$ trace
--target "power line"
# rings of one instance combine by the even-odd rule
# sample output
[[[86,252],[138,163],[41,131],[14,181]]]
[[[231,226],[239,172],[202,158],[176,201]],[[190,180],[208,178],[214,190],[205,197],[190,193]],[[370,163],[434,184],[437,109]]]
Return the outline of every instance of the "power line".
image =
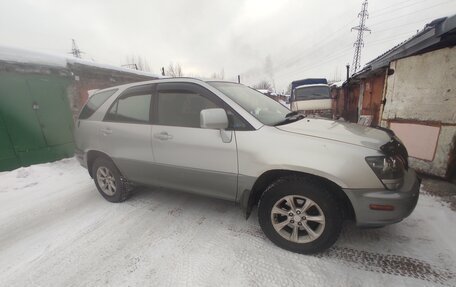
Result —
[[[324,55],[321,57],[324,57],[324,60],[315,59],[308,65],[303,69],[291,69],[289,71],[285,72],[279,72],[275,74],[279,78],[283,78],[297,72],[297,70],[299,70],[298,72],[303,72],[326,63],[332,61],[339,59],[343,56],[346,55],[350,54],[352,49],[351,45],[343,49],[339,49],[336,54],[332,52]]]
[[[348,48],[338,51],[338,53],[334,54],[329,57],[326,57],[325,60],[321,61],[315,61],[310,65],[306,66],[306,68],[302,69],[294,69],[290,71],[283,73],[277,73],[277,77],[279,78],[283,78],[292,74],[296,74],[310,71],[316,68],[321,67],[322,64],[331,63],[341,60],[340,61],[347,55],[350,54],[352,48],[348,46]],[[382,41],[376,41],[376,42],[372,44],[370,42],[369,47],[374,47],[378,46],[382,44],[386,44],[385,41],[389,40],[398,39],[397,34],[395,37],[385,38],[387,39],[382,39]]]
[[[358,16],[360,19],[359,25],[352,28],[352,30],[356,30],[358,31],[357,38],[354,44],[355,48],[355,49],[352,66],[352,72],[354,73],[360,68],[361,64],[361,50],[363,46],[364,48],[363,36],[365,31],[371,31],[370,29],[366,27],[365,23],[368,16],[367,7],[368,9],[368,0],[365,0],[362,4],[362,9]]]
[[[273,68],[279,69],[283,67],[286,67],[292,64],[297,63],[295,62],[305,56],[309,56],[316,53],[316,52],[320,52],[320,49],[332,41],[346,37],[342,34],[339,34],[339,32],[345,29],[347,25],[353,21],[349,21],[349,22],[343,25],[332,34],[331,37],[326,37],[326,39],[315,46],[313,48],[309,53],[304,54],[300,54],[296,56],[289,58],[282,62],[281,60],[277,61],[282,63]],[[374,24],[370,25],[370,27],[374,26],[381,24],[385,22],[390,22],[390,24],[392,20],[403,18],[402,17],[395,17],[378,22]],[[429,7],[424,7],[424,9],[429,9],[442,4],[449,3],[449,1],[445,2],[439,3],[437,5],[433,5]],[[393,27],[395,28],[410,25],[413,23],[408,23],[406,24]],[[415,2],[410,5],[401,7],[404,8],[414,5],[421,2]],[[378,31],[379,32],[389,30],[392,28],[387,29],[383,29]],[[291,46],[295,46],[300,42],[296,42]],[[425,20],[424,20],[412,22],[414,23],[418,23]],[[385,9],[380,9],[383,10]],[[381,10],[376,10],[379,11]]]
[[[338,33],[342,31],[348,27],[349,27],[353,20],[351,20],[346,23],[340,26],[340,28],[333,32],[331,33],[333,34],[328,37],[324,37],[326,38],[325,40],[320,42],[315,46],[314,46],[312,51],[309,53],[306,54],[308,55],[315,51],[319,51],[320,48],[324,46],[328,43],[336,39],[340,39],[346,37],[342,34]],[[290,62],[294,62],[297,58],[301,58],[303,54],[290,58],[278,66],[274,67],[276,68],[280,68],[280,66],[287,66]],[[294,47],[298,45],[302,41],[298,41],[288,47]],[[380,9],[375,11],[382,11],[386,9],[384,8]],[[409,0],[402,3],[401,4],[407,3],[408,2],[413,0]],[[410,6],[420,2],[413,2]],[[386,7],[386,8],[393,7],[393,6],[394,5]],[[426,1],[428,0],[422,0],[421,2]],[[403,8],[406,8],[407,6],[403,6]],[[279,60],[281,60],[280,57]],[[372,26],[374,25],[369,25]],[[278,61],[281,62],[283,61]]]
[[[291,64],[297,62],[295,61],[299,59],[313,54],[317,52],[320,52],[321,48],[326,46],[333,41],[340,39],[345,38],[345,35],[338,33],[345,29],[349,27],[353,20],[350,20],[350,21],[343,25],[338,29],[336,31],[332,32],[332,35],[325,37],[325,40],[321,41],[316,45],[314,45],[312,50],[304,54],[301,53],[293,57],[288,58],[284,61],[280,61],[280,57],[278,61],[283,63],[273,67],[276,68],[281,68],[282,66],[286,67]],[[298,45],[296,44],[300,44],[299,42],[296,42],[290,47],[294,47]]]
[[[377,30],[374,31],[377,33],[386,31],[397,30],[397,28],[405,27],[406,26],[415,25],[419,23],[423,24],[423,27],[425,23],[431,20],[433,20],[437,18],[434,16],[430,17],[426,17],[422,19],[416,21],[410,22],[400,25],[396,25],[393,27],[388,27],[383,29]]]
[[[369,45],[382,42],[386,42],[392,40],[404,38],[406,36],[413,34],[413,33],[409,31],[410,32],[400,33],[402,34],[397,34],[391,37],[382,38],[378,39],[374,39],[373,41],[369,41]]]
[[[300,78],[305,77],[304,74],[315,69],[316,68],[321,67],[322,64],[332,63],[337,61],[351,54],[351,46],[348,50],[334,57],[330,57],[323,61],[315,62],[311,65],[306,66],[304,69],[295,69],[291,70],[286,73],[282,74],[279,78],[285,78],[291,76],[289,75],[294,75],[295,77],[293,78]],[[344,62],[346,63],[345,59]]]
[[[414,6],[423,2],[430,1],[428,0],[422,0],[420,1],[413,1],[415,2],[408,4],[410,5],[402,5],[411,1],[405,1],[401,3],[396,3],[392,5],[376,10],[371,11],[371,15],[373,16],[377,16],[389,13],[392,13],[389,11],[397,11],[406,8],[410,8],[408,7]]]
[[[295,54],[295,56],[287,57],[288,53],[283,53],[274,61],[279,64],[274,66],[275,72],[277,78],[284,78],[288,75],[300,73],[315,69],[325,63],[332,62],[341,61],[348,53],[338,47],[339,50],[335,53],[332,51],[322,54],[322,49],[326,50],[325,47],[332,46],[338,46],[331,44],[346,37],[342,31],[354,21],[352,20],[347,23],[338,27],[334,32],[330,32],[323,40],[311,46],[311,50],[309,50],[304,53],[301,51],[292,52],[291,55]],[[389,41],[404,38],[405,35],[411,35],[417,30],[413,28],[413,31],[394,35],[391,37],[377,39],[373,38],[369,43],[369,48],[386,44]],[[404,15],[398,15],[393,11],[388,14],[394,17],[389,17],[374,24],[376,26],[386,22],[392,24],[399,21],[404,18]],[[426,7],[420,7],[421,9],[410,12],[406,15],[412,15],[421,11],[450,3],[452,1],[446,1],[438,3],[432,2]],[[410,3],[411,0],[399,3],[400,7],[396,7],[395,11],[400,11],[426,1],[424,0]],[[424,21],[430,18],[428,18],[395,26],[391,28],[378,30],[378,32],[395,29],[399,27],[407,26]],[[293,48],[299,45],[309,44],[309,42],[304,42],[304,38],[295,42],[286,48]],[[386,14],[385,11],[390,10],[393,5],[374,11],[376,15]],[[312,58],[310,65],[306,59]],[[303,68],[299,69],[300,65]]]
[[[352,45],[345,48],[343,47],[338,47],[338,51],[336,53],[332,52],[326,53],[322,55],[310,63],[306,63],[304,69],[295,68],[287,67],[292,69],[285,69],[289,71],[277,71],[275,76],[279,79],[282,79],[292,75],[296,75],[305,73],[321,66],[328,63],[333,63],[339,61],[344,61],[346,64],[346,56],[349,55],[352,50]],[[408,32],[395,35],[392,37],[388,37],[375,40],[371,42],[369,40],[369,48],[375,47],[383,44],[387,44],[387,41],[399,39],[404,39],[404,36],[413,34],[413,32]],[[323,60],[319,59],[323,58]]]
[[[377,25],[382,24],[386,22],[391,22],[391,20],[400,19],[401,19],[405,16],[407,16],[415,14],[418,12],[424,11],[436,7],[450,3],[454,3],[454,0],[449,0],[451,1],[446,1],[442,2],[429,6],[424,7],[421,9],[415,10],[412,12],[407,12],[407,14],[395,15],[395,17],[383,19],[382,21],[372,23],[370,26],[372,27]]]
[[[310,66],[308,66],[304,69],[300,69],[299,72],[308,71],[313,69],[325,63],[332,62],[336,61],[340,59],[344,56],[348,54],[346,51],[352,49],[350,48],[347,49],[339,50],[338,53],[327,54],[320,56],[324,58],[324,60],[322,61],[317,61],[313,62]],[[377,46],[386,42],[387,41],[402,38],[406,35],[410,35],[411,33],[412,32],[407,32],[405,33],[397,34],[392,37],[388,37],[384,38],[376,39],[372,42],[368,42],[370,46]],[[293,69],[289,71],[284,73],[283,72],[279,72],[276,74],[278,78],[283,78],[292,73],[296,73],[296,69]],[[304,56],[302,55],[301,55],[297,58],[301,58]],[[317,50],[316,48],[314,51]],[[329,57],[326,56],[329,55]]]

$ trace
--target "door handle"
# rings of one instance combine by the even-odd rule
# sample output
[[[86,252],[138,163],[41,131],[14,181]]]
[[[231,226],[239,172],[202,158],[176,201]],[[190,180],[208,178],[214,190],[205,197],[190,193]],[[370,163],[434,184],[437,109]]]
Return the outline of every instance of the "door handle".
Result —
[[[173,136],[168,134],[167,132],[163,131],[164,132],[156,133],[155,132],[154,137],[160,140],[168,140],[173,138]]]
[[[102,134],[106,136],[112,134],[112,130],[109,128],[102,128],[101,130]]]

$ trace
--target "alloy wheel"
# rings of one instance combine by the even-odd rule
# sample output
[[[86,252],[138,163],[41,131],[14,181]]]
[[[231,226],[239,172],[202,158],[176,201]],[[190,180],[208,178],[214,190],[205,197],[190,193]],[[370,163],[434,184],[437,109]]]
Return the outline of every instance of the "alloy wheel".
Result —
[[[116,182],[115,178],[113,174],[107,167],[101,166],[97,169],[96,177],[97,175],[97,181],[99,186],[104,193],[109,196],[113,196],[115,194],[116,190]]]
[[[304,196],[296,195],[289,195],[281,198],[273,205],[271,212],[271,218],[272,224],[277,233],[285,239],[295,243],[308,243],[314,241],[323,233],[325,226],[325,217],[320,207],[312,200]]]

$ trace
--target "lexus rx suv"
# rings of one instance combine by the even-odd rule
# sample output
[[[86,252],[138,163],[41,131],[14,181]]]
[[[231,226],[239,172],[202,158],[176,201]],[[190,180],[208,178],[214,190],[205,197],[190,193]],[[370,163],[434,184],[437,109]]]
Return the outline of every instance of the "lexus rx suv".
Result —
[[[420,183],[415,171],[408,166],[408,156],[405,147],[392,131],[325,119],[309,118],[288,109],[272,99],[242,84],[219,81],[203,81],[191,78],[172,78],[124,85],[99,91],[90,97],[80,114],[75,126],[76,157],[88,171],[101,195],[108,201],[121,202],[126,200],[135,186],[158,186],[231,201],[239,205],[247,218],[254,206],[258,206],[259,225],[270,240],[284,249],[305,254],[319,252],[331,246],[337,239],[345,219],[354,220],[360,227],[377,227],[401,221],[413,211],[418,200]]]

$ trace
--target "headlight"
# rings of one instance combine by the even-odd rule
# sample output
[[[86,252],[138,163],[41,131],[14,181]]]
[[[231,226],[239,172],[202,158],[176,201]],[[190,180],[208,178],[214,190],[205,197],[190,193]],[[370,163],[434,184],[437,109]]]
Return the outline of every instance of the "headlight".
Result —
[[[366,157],[366,161],[380,180],[382,181],[386,188],[391,190],[400,188],[403,182],[404,171],[404,167],[402,161],[392,156],[377,156],[375,157]]]

